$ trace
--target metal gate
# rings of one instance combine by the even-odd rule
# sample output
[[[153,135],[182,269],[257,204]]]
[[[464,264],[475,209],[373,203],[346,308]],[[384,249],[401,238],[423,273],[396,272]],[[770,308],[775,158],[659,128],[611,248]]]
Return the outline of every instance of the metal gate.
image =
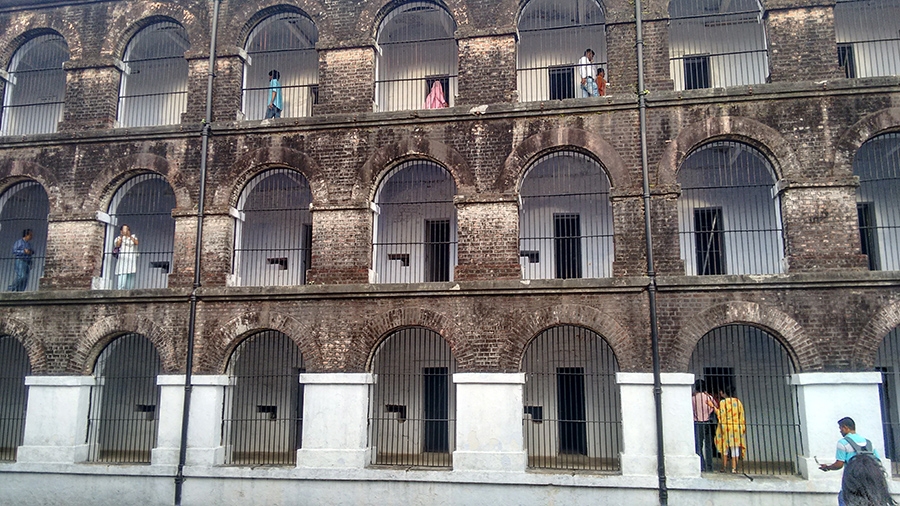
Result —
[[[25,384],[25,377],[31,373],[30,362],[26,350],[18,340],[11,336],[0,336],[0,461],[15,461],[18,446],[22,445],[24,432],[28,388]]]

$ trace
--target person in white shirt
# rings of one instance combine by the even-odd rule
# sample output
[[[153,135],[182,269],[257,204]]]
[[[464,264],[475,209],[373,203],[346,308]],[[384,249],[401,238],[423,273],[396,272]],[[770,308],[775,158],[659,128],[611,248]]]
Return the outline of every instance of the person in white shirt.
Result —
[[[585,50],[584,55],[579,59],[578,66],[581,79],[580,83],[582,98],[593,97],[599,96],[597,84],[595,80],[596,68],[592,61],[595,55],[591,48]]]

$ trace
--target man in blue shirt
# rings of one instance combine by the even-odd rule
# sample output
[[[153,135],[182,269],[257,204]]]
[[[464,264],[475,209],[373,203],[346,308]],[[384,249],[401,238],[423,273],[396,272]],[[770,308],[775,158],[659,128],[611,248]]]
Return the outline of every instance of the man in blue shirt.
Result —
[[[14,267],[15,273],[15,278],[13,282],[8,288],[9,291],[25,291],[28,281],[34,250],[33,246],[30,242],[33,236],[31,228],[23,230],[23,237],[17,240],[13,245],[12,252],[15,259],[15,263]]]
[[[267,76],[270,78],[269,88],[270,94],[265,119],[275,118],[279,118],[283,107],[282,89],[279,81],[280,75],[280,71],[272,69]]]
[[[880,457],[874,448],[865,448],[869,443],[866,438],[855,433],[855,423],[853,419],[849,417],[844,417],[838,421],[839,429],[843,437],[837,443],[835,463],[829,464],[820,464],[820,471],[840,470],[846,466],[844,465],[857,455],[857,451],[849,441],[852,440],[862,451],[871,451],[874,458],[880,461]],[[838,502],[839,506],[845,506],[843,484],[842,490],[838,497]],[[846,482],[846,474],[844,477]]]

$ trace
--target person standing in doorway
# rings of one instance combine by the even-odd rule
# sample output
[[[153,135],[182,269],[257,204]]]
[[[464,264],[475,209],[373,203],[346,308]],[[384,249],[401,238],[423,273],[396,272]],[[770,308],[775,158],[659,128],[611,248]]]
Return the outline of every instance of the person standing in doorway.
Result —
[[[15,260],[14,267],[15,277],[13,283],[8,286],[8,291],[26,291],[28,280],[32,263],[32,257],[34,253],[34,248],[31,242],[33,234],[31,229],[25,229],[21,238],[16,241],[13,246],[12,251]]]
[[[579,59],[578,66],[581,79],[580,85],[582,98],[593,97],[598,96],[598,91],[597,84],[595,80],[595,67],[593,64],[593,59],[595,55],[591,48],[585,50],[584,55]]]
[[[720,400],[718,406],[711,404],[714,408],[718,421],[715,437],[715,444],[723,459],[723,472],[727,471],[728,463],[731,458],[731,473],[736,473],[737,461],[742,458],[746,459],[746,424],[744,408],[742,402],[734,395],[734,386],[726,385],[720,389],[719,396]]]
[[[132,233],[128,225],[122,225],[120,231],[120,235],[116,238],[114,243],[116,248],[119,248],[119,253],[115,271],[117,279],[117,289],[122,290],[130,290],[134,288],[135,280],[135,274],[137,269],[138,243],[138,237]]]
[[[714,412],[715,401],[712,395],[707,392],[704,380],[700,379],[694,383],[694,393],[692,397],[695,443],[695,450],[701,459],[701,471],[713,471],[713,450],[716,421],[712,416]]]
[[[280,71],[273,69],[268,74],[269,80],[269,96],[265,119],[279,118],[283,109],[283,105],[282,88],[279,80],[280,78]]]

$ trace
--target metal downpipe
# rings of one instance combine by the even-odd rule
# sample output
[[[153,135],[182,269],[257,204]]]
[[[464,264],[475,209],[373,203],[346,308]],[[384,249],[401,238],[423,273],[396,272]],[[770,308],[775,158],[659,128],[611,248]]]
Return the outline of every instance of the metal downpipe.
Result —
[[[195,243],[194,274],[190,302],[185,369],[185,381],[178,466],[175,478],[175,489],[174,506],[181,506],[184,480],[183,472],[186,461],[190,404],[192,389],[192,375],[197,309],[197,290],[201,284],[201,264],[204,205],[205,199],[208,150],[212,112],[213,85],[215,74],[218,23],[220,0],[214,0],[213,11],[205,111],[201,132],[201,150],[197,220]]]

